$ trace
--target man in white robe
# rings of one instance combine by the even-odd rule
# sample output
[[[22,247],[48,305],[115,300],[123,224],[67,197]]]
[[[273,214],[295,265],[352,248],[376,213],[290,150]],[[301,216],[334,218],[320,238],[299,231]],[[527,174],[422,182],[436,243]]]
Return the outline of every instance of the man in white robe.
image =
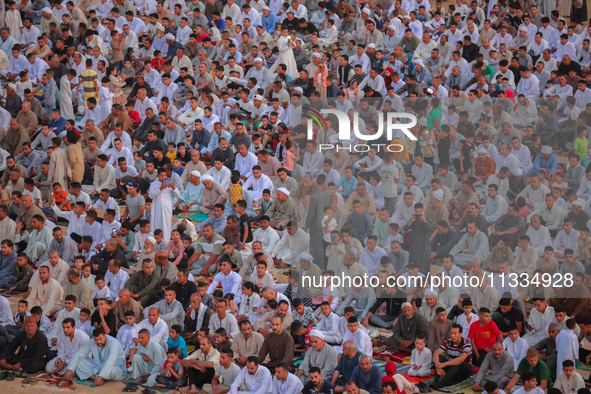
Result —
[[[121,345],[114,337],[105,334],[103,328],[98,328],[93,331],[93,339],[86,342],[78,351],[71,360],[63,377],[64,380],[71,380],[74,371],[81,380],[93,379],[96,386],[102,386],[107,380],[116,381],[122,380],[126,375],[126,368],[125,353]]]
[[[545,300],[537,300],[533,303],[535,308],[531,311],[528,323],[526,327],[527,332],[523,337],[531,348],[540,341],[548,336],[548,326],[555,320],[554,307],[548,306]]]
[[[49,267],[43,266],[38,269],[39,275],[39,282],[32,288],[29,296],[27,299],[29,307],[40,306],[45,314],[48,315],[53,313],[60,309],[61,309],[63,296],[63,289],[59,283],[55,279],[51,278]]]
[[[131,359],[135,355],[136,349],[139,343],[139,332],[143,329],[147,329],[150,333],[151,341],[154,342],[159,343],[162,348],[166,350],[167,348],[166,342],[167,342],[169,335],[169,331],[167,323],[160,318],[160,314],[158,308],[154,307],[150,307],[148,313],[148,318],[143,320],[134,328],[133,337],[134,344],[132,344],[132,348],[130,351],[130,355]]]
[[[76,72],[73,70],[69,70],[60,80],[60,101],[61,115],[64,119],[69,120],[73,120],[75,119],[73,107],[73,99],[71,86],[71,82],[76,76]]]
[[[51,373],[56,373],[63,375],[67,371],[69,363],[80,348],[90,340],[89,336],[84,331],[75,329],[75,320],[72,318],[65,318],[61,324],[63,330],[57,337],[57,356],[48,362],[46,366],[46,372]]]
[[[51,230],[43,225],[45,220],[41,215],[34,215],[31,221],[31,225],[33,229],[30,233],[29,238],[27,241],[27,246],[24,252],[30,258],[32,262],[45,261],[47,258],[50,245],[53,239]]]
[[[137,346],[137,351],[133,358],[132,369],[132,376],[138,384],[145,384],[149,386],[155,386],[157,377],[161,371],[165,360],[166,362],[166,355],[163,348],[156,342],[150,341],[150,333],[148,329],[141,329],[138,334],[138,338],[139,342]]]
[[[163,232],[163,240],[170,240],[172,221],[173,202],[172,199],[173,195],[179,198],[181,197],[180,193],[173,183],[166,181],[167,175],[166,171],[163,167],[158,170],[158,178],[150,185],[149,192],[149,197],[153,200],[151,214],[151,229],[161,229]]]

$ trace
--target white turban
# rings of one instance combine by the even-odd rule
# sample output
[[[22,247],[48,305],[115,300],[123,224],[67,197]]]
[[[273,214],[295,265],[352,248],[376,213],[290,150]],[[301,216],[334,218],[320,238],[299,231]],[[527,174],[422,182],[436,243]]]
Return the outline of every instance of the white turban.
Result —
[[[208,175],[203,175],[205,176],[201,177],[201,181],[203,182],[205,181],[209,181],[214,182],[214,180],[212,176]]]
[[[438,189],[438,190],[433,191],[433,193],[432,193],[435,199],[437,199],[440,203],[443,199],[444,193],[442,189]]]
[[[286,195],[286,196],[290,196],[290,194],[289,189],[288,191],[285,187],[281,187],[277,189],[277,191],[282,193]]]
[[[195,170],[190,173],[190,174],[199,178],[201,177],[201,173],[199,171]]]
[[[325,340],[325,336],[323,335],[321,331],[317,330],[311,330],[309,335],[311,336],[309,337],[315,337],[319,338],[323,340]]]

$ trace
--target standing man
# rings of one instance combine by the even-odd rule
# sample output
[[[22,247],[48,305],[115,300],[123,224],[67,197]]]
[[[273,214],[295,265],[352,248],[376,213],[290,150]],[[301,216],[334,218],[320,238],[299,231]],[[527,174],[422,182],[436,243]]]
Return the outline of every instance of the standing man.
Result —
[[[324,210],[326,206],[330,206],[333,202],[332,192],[326,188],[326,176],[320,173],[316,179],[317,188],[315,192],[311,197],[305,227],[309,230],[310,238],[310,252],[315,260],[323,270],[325,267],[325,253],[323,243],[323,239],[322,218],[324,218]]]

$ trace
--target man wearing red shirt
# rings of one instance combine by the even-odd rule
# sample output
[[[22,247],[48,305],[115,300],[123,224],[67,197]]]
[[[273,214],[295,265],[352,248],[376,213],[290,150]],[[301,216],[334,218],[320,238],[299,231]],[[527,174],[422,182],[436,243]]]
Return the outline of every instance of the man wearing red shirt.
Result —
[[[494,322],[490,320],[491,313],[488,308],[480,308],[479,313],[479,320],[470,325],[468,337],[471,341],[472,348],[474,353],[474,357],[473,364],[479,367],[483,361],[488,352],[492,352],[492,345],[497,341],[502,342],[503,340],[502,333]]]

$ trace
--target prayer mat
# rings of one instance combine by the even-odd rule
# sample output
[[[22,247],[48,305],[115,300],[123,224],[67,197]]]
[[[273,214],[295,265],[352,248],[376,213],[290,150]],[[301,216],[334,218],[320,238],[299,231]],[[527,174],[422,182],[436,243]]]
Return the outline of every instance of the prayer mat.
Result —
[[[192,212],[188,211],[190,212],[182,212],[177,215],[179,219],[187,219],[192,221],[193,222],[199,223],[207,219],[209,215],[199,212]]]
[[[147,388],[155,390],[159,392],[167,393],[175,390],[168,388],[163,388],[152,386],[150,386],[146,384],[139,384],[135,383],[135,379],[131,378],[127,379],[123,379],[122,383],[127,384],[131,384],[136,385],[140,387]]]
[[[19,292],[15,291],[11,292],[7,290],[9,289],[0,289],[0,295],[7,297],[18,296],[23,299],[25,299],[27,295],[27,293],[25,292]]]
[[[403,373],[402,376],[411,383],[414,384],[421,383],[419,382],[424,382],[434,377],[434,374],[433,371],[430,377],[414,377],[410,376],[406,373]],[[409,368],[407,369],[410,369],[410,365]]]
[[[374,358],[378,357],[382,358],[386,358],[396,363],[397,364],[404,364],[405,359],[410,359],[410,355],[407,353],[399,351],[393,353],[389,351],[385,350],[378,352],[374,351],[373,356]]]
[[[450,386],[446,386],[437,390],[438,392],[451,393],[470,387],[474,384],[474,376],[471,376],[465,380],[456,384]],[[424,382],[428,385],[432,384],[434,382],[434,378],[432,378]]]
[[[575,368],[578,370],[587,371],[591,371],[591,366],[589,366],[585,364],[580,362],[576,362]]]

